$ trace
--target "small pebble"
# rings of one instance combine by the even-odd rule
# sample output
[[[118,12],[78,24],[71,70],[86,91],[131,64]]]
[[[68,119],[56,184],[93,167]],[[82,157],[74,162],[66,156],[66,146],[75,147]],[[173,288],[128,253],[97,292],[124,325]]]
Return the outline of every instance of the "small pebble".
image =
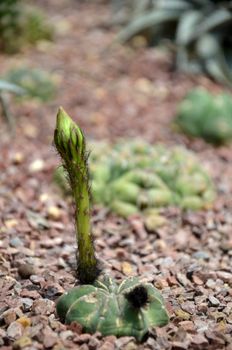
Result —
[[[212,279],[208,279],[206,283],[206,286],[211,289],[214,289],[216,285],[216,282]]]
[[[55,206],[49,206],[47,210],[48,216],[50,219],[57,220],[61,217],[61,212],[59,208]]]
[[[18,272],[21,278],[26,279],[30,277],[30,276],[35,274],[35,269],[33,265],[26,263],[22,264],[18,267]]]
[[[65,342],[65,341],[73,338],[74,334],[71,330],[65,330],[67,331],[63,331],[60,333],[60,337],[63,342]]]
[[[26,312],[30,310],[32,306],[33,302],[33,300],[29,298],[21,298],[21,301],[23,305],[23,311]]]
[[[32,311],[33,311],[35,315],[49,315],[54,312],[55,305],[54,302],[48,299],[39,299],[34,301],[32,307]]]
[[[31,163],[30,163],[29,167],[29,171],[32,173],[38,172],[43,170],[45,165],[45,162],[41,159],[37,159],[35,160]]]
[[[23,327],[19,322],[15,321],[11,323],[7,329],[7,335],[11,340],[15,340],[21,337],[23,333]]]
[[[8,325],[15,321],[16,319],[16,314],[14,309],[10,309],[6,311],[2,314],[2,316],[6,325]]]
[[[89,342],[88,345],[89,350],[93,350],[98,349],[99,345],[100,345],[100,341],[96,338],[92,337]]]
[[[216,274],[217,272],[217,276],[220,280],[221,279],[225,282],[231,282],[232,280],[232,274],[228,272],[222,271],[217,271]]]
[[[22,246],[23,246],[23,242],[19,239],[21,238],[15,237],[10,240],[10,244],[11,246],[16,248]]]
[[[75,338],[75,342],[79,343],[77,344],[88,343],[89,339],[90,341],[91,335],[87,333],[82,333],[84,334],[77,335]]]
[[[193,258],[200,260],[200,259],[204,260],[208,260],[210,257],[210,256],[207,252],[201,251],[199,251],[193,254]]]
[[[44,282],[44,278],[40,276],[36,275],[31,275],[30,278],[31,282],[38,285],[43,282]]]
[[[209,295],[208,297],[209,301],[212,306],[219,306],[220,305],[220,301],[215,297],[213,295]]]

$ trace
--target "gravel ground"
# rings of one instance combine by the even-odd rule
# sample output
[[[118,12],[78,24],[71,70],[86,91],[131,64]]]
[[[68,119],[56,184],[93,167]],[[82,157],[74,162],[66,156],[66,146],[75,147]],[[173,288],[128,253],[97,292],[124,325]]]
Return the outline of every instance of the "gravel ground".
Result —
[[[16,133],[14,137],[9,134],[5,125],[1,123],[0,136],[0,298],[0,349],[80,349],[84,350],[139,349],[170,349],[174,350],[191,349],[232,350],[232,200],[232,146],[215,149],[201,141],[190,140],[174,132],[170,124],[177,103],[188,90],[197,84],[204,86],[215,92],[222,88],[203,77],[187,77],[174,71],[168,54],[156,49],[134,49],[117,46],[109,48],[116,31],[109,27],[110,15],[107,5],[97,3],[52,0],[48,5],[46,1],[38,1],[45,9],[54,24],[60,22],[54,44],[42,44],[11,57],[0,55],[0,75],[4,73],[13,66],[23,64],[46,69],[56,74],[58,83],[57,98],[44,105],[36,101],[25,101],[21,104],[12,104],[11,109],[16,118]],[[182,144],[195,151],[215,181],[218,197],[213,206],[205,211],[183,213],[176,208],[163,209],[160,214],[166,219],[165,225],[152,232],[148,231],[141,217],[133,216],[126,221],[109,213],[105,208],[93,207],[93,230],[97,254],[106,272],[120,280],[126,276],[142,276],[153,283],[163,294],[170,317],[170,323],[165,327],[152,330],[147,340],[142,344],[138,344],[133,337],[102,337],[99,333],[92,335],[83,333],[79,325],[66,326],[60,323],[55,314],[55,302],[58,296],[75,284],[75,241],[72,202],[63,198],[52,181],[52,174],[59,162],[58,158],[52,146],[52,141],[56,110],[59,105],[63,105],[85,131],[88,138],[98,139],[140,136],[151,142],[162,142],[169,145]]]

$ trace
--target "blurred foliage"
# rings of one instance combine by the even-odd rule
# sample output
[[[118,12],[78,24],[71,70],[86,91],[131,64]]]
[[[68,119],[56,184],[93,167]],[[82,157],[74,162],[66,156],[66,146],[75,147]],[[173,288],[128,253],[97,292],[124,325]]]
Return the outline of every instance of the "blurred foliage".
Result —
[[[210,93],[206,90],[202,88],[197,88],[189,92],[179,106],[175,123],[181,130],[189,135],[202,138],[208,142],[215,144],[220,144],[228,142],[232,139],[232,98],[231,94],[223,93],[219,94],[216,96]]]
[[[0,79],[0,93],[8,92],[16,94],[23,95],[25,92],[25,90],[17,85],[9,82],[5,80]]]
[[[227,84],[232,85],[232,1],[194,0],[150,0],[139,1],[136,0],[125,2],[130,11],[125,12],[131,14],[127,20],[130,23],[120,32],[118,37],[121,42],[125,42],[136,36],[141,35],[145,36],[147,41],[151,45],[155,45],[164,39],[168,39],[175,44],[176,58],[176,64],[178,69],[188,72],[197,73],[204,71],[215,80]]]
[[[11,114],[9,110],[9,106],[8,99],[6,95],[8,93],[12,93],[18,95],[23,95],[25,94],[25,90],[17,85],[16,85],[5,80],[0,79],[0,102],[2,114],[6,121],[9,127],[10,132],[14,133],[14,119]]]
[[[45,102],[53,98],[54,97],[56,88],[53,76],[44,71],[40,69],[18,68],[20,69],[14,69],[7,73],[7,80],[12,83],[16,84],[24,89],[26,93],[25,97],[37,98],[38,99]]]
[[[51,40],[53,35],[53,30],[51,26],[47,23],[43,14],[39,9],[24,4],[22,0],[0,0],[0,50],[9,53],[14,53],[20,50],[24,45],[29,44],[34,44],[40,40]]]
[[[194,154],[181,147],[168,148],[164,146],[160,145],[153,146],[142,141],[123,141],[112,146],[106,143],[94,143],[91,148],[93,150],[90,155],[90,174],[92,178],[92,186],[91,186],[94,202],[102,204],[106,206],[111,210],[125,217],[135,213],[141,212],[146,213],[148,209],[177,205],[184,209],[198,209],[207,207],[211,205],[215,195],[212,182],[209,177],[196,158]],[[63,169],[59,168],[55,173],[55,181],[67,192],[69,187],[65,177]]]

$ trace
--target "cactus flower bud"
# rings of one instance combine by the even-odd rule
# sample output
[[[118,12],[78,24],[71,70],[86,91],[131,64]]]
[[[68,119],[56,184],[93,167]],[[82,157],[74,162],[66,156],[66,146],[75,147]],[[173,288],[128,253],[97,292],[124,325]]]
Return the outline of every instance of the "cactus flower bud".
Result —
[[[94,248],[91,234],[90,215],[90,198],[89,181],[87,159],[87,153],[85,147],[85,139],[81,130],[60,106],[57,116],[57,121],[54,136],[54,141],[56,148],[62,159],[64,168],[67,172],[71,189],[74,199],[76,210],[75,218],[76,224],[76,233],[79,257],[78,258],[78,275],[81,283],[89,283],[94,281],[98,274],[97,263],[94,252]]]

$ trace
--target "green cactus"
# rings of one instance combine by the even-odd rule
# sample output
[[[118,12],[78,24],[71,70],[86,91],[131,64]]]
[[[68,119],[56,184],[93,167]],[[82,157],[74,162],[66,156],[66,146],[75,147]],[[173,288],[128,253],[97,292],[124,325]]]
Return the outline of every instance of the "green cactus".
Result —
[[[163,305],[163,300],[159,292],[149,283],[141,283],[138,278],[129,278],[125,280],[118,286],[115,281],[108,277],[105,277],[101,280],[97,280],[94,285],[87,285],[79,287],[74,287],[72,290],[60,297],[57,304],[57,312],[60,317],[67,325],[74,321],[82,324],[84,331],[92,333],[99,331],[105,336],[113,334],[117,336],[135,336],[140,342],[148,332],[150,327],[159,326],[165,326],[168,322],[168,315]]]
[[[215,96],[211,94],[206,90],[202,88],[198,88],[190,91],[181,103],[178,109],[175,123],[182,131],[191,136],[196,137],[200,137],[209,142],[215,144],[222,144],[231,141],[232,137],[232,104],[231,95],[224,93],[219,94]]]
[[[118,286],[116,282],[107,276],[102,277],[98,277],[97,259],[95,257],[91,233],[90,220],[90,206],[89,199],[90,195],[86,148],[84,135],[81,130],[66,113],[61,107],[57,116],[57,122],[54,137],[54,143],[63,161],[63,165],[67,172],[76,208],[76,213],[75,217],[76,221],[78,250],[79,251],[78,270],[79,279],[81,283],[88,283],[77,287],[75,287],[59,298],[56,308],[58,315],[63,322],[69,324],[74,321],[79,323],[83,326],[83,330],[87,332],[94,333],[98,330],[102,335],[129,336],[134,336],[140,341],[148,333],[150,328],[156,326],[163,326],[168,323],[169,318],[164,306],[162,297],[158,291],[150,283],[142,282],[137,278],[129,278],[125,280]]]
[[[24,67],[19,68],[15,68],[7,73],[6,77],[8,81],[17,85],[21,87],[25,90],[24,98],[28,97],[32,98],[36,98],[44,102],[48,101],[53,98],[56,90],[54,76],[50,75],[46,71],[36,68],[32,69]]]
[[[174,205],[180,206],[184,209],[199,209],[209,207],[213,202],[215,195],[213,184],[206,172],[201,166],[192,152],[188,151],[182,147],[176,147],[170,148],[160,145],[153,146],[139,140],[127,141],[120,142],[114,145],[105,144],[104,152],[98,153],[97,148],[97,142],[93,147],[93,151],[90,156],[90,175],[92,179],[93,198],[95,202],[106,206],[118,214],[125,217],[135,213],[143,212],[148,208],[156,208]],[[62,183],[65,187],[65,180],[60,169],[58,174],[55,175],[59,177],[57,182]]]

